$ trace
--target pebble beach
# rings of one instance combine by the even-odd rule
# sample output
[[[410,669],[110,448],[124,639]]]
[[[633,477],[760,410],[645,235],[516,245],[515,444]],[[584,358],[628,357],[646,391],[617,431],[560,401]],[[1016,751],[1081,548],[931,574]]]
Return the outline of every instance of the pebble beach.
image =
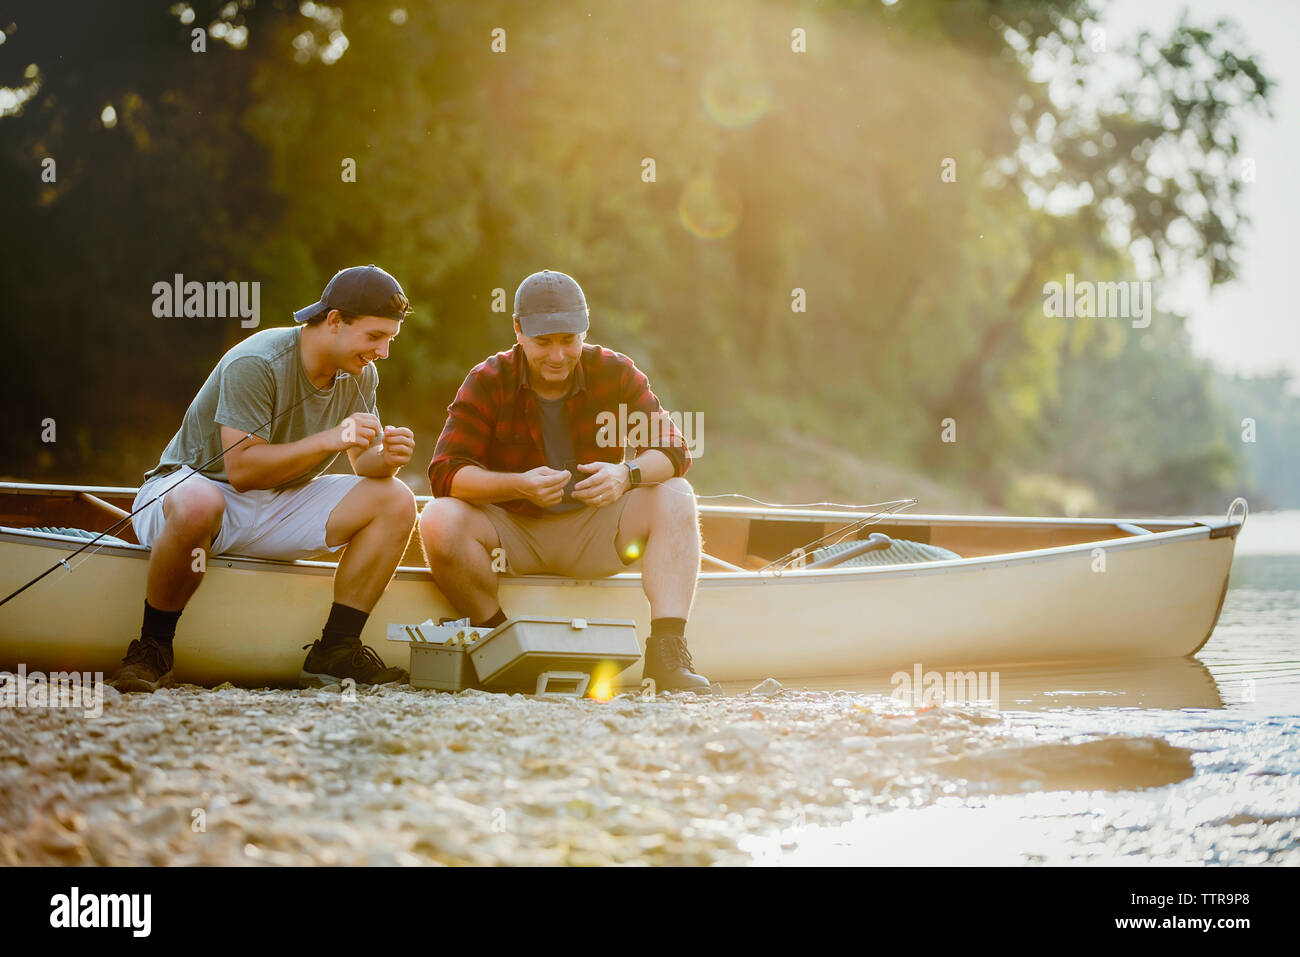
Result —
[[[623,694],[608,701],[466,692],[453,695],[389,685],[351,693],[183,686],[149,695],[120,695],[108,688],[100,717],[54,708],[0,710],[0,865],[729,865],[762,863],[797,851],[802,836],[908,809],[980,806],[997,796],[1063,790],[1158,788],[1194,775],[1193,750],[1147,734],[1054,735],[977,708],[941,706],[913,711],[882,695],[784,688],[771,678],[750,690],[709,697]]]

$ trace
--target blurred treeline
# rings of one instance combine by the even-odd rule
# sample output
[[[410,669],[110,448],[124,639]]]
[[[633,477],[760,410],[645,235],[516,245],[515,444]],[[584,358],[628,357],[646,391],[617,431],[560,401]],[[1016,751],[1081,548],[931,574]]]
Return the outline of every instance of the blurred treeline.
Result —
[[[417,430],[417,479],[467,368],[513,341],[508,315],[493,311],[493,294],[544,266],[570,272],[585,286],[596,340],[636,358],[668,409],[704,413],[705,453],[691,474],[700,491],[864,501],[920,493],[922,511],[972,503],[1015,510],[1220,511],[1237,491],[1265,496],[1251,504],[1300,504],[1295,481],[1300,415],[1281,378],[1226,382],[1191,354],[1181,317],[1158,312],[1147,330],[1120,319],[1046,318],[1042,286],[1067,274],[1101,283],[1200,271],[1206,288],[1232,279],[1241,230],[1235,132],[1243,110],[1264,108],[1272,86],[1229,30],[1184,23],[1170,36],[1146,38],[1124,58],[1134,76],[1096,93],[1091,82],[1116,53],[1097,41],[1092,3],[968,0],[958,3],[600,2],[287,2],[64,4],[17,3],[0,46],[0,180],[6,229],[0,272],[7,343],[2,474],[32,480],[134,485],[178,425],[183,409],[222,352],[249,332],[236,319],[154,318],[152,285],[180,273],[189,281],[261,281],[262,327],[283,324],[342,266],[376,261],[400,278],[416,309],[380,370],[383,419]],[[1241,442],[1240,420],[1259,420],[1258,445]],[[56,420],[57,441],[42,442],[43,420]],[[941,442],[944,419],[955,420],[956,442]],[[55,182],[42,181],[44,159],[56,160]],[[505,52],[493,52],[493,29],[504,29]]]

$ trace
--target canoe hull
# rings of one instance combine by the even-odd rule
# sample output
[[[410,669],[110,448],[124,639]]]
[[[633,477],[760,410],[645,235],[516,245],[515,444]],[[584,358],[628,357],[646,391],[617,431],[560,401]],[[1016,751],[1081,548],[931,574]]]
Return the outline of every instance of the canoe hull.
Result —
[[[1226,590],[1235,537],[1201,525],[1116,540],[922,565],[792,572],[779,577],[752,573],[703,573],[688,636],[698,669],[717,681],[857,674],[885,670],[941,669],[951,665],[1001,665],[1172,657],[1194,654],[1211,634]],[[280,563],[220,556],[209,561],[207,577],[179,622],[176,680],[210,685],[226,680],[254,686],[293,683],[305,654],[301,647],[318,636],[331,600],[333,565],[313,562]],[[0,609],[0,669],[111,671],[139,627],[147,570],[148,550],[130,545],[101,548],[86,567],[58,571]],[[635,619],[642,639],[649,631],[649,610],[636,573],[590,582],[542,576],[502,579],[502,604],[510,613]],[[406,646],[384,638],[388,622],[416,622],[453,614],[425,569],[402,567],[376,608],[362,637],[390,663],[405,664]],[[65,557],[82,543],[8,528],[0,534],[0,583],[12,588]],[[623,672],[621,684],[637,684],[640,667]]]

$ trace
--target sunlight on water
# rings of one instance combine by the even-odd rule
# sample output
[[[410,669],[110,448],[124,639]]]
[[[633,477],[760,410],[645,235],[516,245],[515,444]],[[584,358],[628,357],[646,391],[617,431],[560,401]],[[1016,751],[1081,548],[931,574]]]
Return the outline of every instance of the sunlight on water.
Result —
[[[1191,759],[1192,774],[1149,783],[1123,774],[1122,762],[1107,756],[1089,769],[1077,756],[1072,763],[1084,784],[1028,779],[999,779],[989,753],[963,767],[962,787],[990,793],[939,798],[928,804],[883,811],[856,808],[853,820],[839,826],[797,827],[748,839],[743,846],[758,864],[904,865],[1131,864],[1300,864],[1300,510],[1252,515],[1239,537],[1227,595],[1215,633],[1195,658],[1078,668],[1004,670],[1001,674],[1002,720],[1035,739],[1076,747],[1124,736],[1130,742],[1156,742]],[[889,694],[888,675],[808,684]]]

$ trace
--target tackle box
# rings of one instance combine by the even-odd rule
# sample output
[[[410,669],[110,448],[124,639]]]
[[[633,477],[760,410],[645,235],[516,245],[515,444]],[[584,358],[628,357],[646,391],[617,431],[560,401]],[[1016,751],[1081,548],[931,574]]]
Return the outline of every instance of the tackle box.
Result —
[[[483,687],[489,690],[584,695],[593,672],[601,665],[611,680],[621,671],[640,660],[641,652],[634,621],[628,620],[523,616],[511,619],[494,629],[469,648],[468,655]]]
[[[468,651],[469,646],[487,634],[487,629],[471,627],[466,620],[436,626],[431,620],[418,625],[389,624],[386,636],[388,640],[409,642],[410,648],[410,683],[412,687],[454,692],[472,688],[480,688]]]

